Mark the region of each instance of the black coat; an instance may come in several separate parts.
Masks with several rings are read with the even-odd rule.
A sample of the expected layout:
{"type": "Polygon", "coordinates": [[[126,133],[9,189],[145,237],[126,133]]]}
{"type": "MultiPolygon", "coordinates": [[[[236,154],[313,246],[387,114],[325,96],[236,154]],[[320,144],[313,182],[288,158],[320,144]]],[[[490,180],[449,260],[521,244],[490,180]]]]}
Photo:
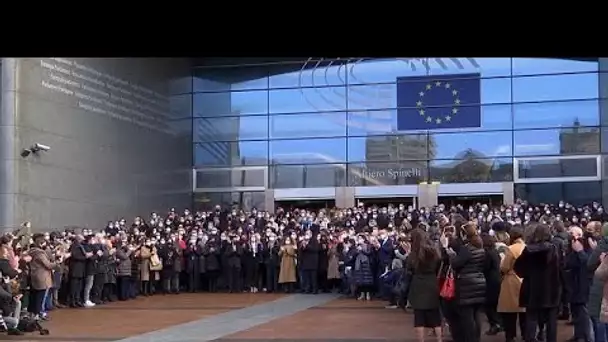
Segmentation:
{"type": "Polygon", "coordinates": [[[302,247],[299,251],[301,255],[301,262],[300,266],[302,270],[307,271],[314,271],[318,270],[319,264],[319,245],[314,236],[311,240],[302,247]]]}
{"type": "Polygon", "coordinates": [[[562,290],[561,276],[562,270],[562,256],[558,246],[550,242],[541,242],[543,243],[527,244],[520,256],[515,262],[514,269],[518,276],[523,278],[520,294],[519,303],[521,307],[534,309],[555,308],[561,304],[562,290]]]}
{"type": "Polygon", "coordinates": [[[486,281],[486,299],[487,303],[495,305],[498,303],[499,296],[500,292],[501,282],[501,276],[500,269],[501,259],[499,254],[496,248],[491,248],[486,250],[486,256],[487,266],[485,269],[484,274],[486,281]]]}
{"type": "Polygon", "coordinates": [[[203,253],[205,260],[205,271],[210,271],[212,272],[221,270],[221,256],[220,245],[212,242],[208,242],[203,249],[203,253]]]}
{"type": "Polygon", "coordinates": [[[76,242],[71,246],[69,251],[71,255],[69,259],[69,277],[74,278],[84,278],[86,275],[86,269],[87,259],[85,254],[85,250],[82,244],[76,242]]]}
{"type": "Polygon", "coordinates": [[[594,273],[589,271],[587,265],[591,252],[583,250],[579,252],[572,251],[567,254],[565,262],[567,270],[569,268],[569,273],[567,279],[568,286],[570,290],[568,299],[570,303],[579,304],[583,304],[588,302],[591,284],[594,273]]]}
{"type": "Polygon", "coordinates": [[[485,304],[486,300],[486,281],[484,273],[487,266],[486,253],[484,249],[475,247],[469,244],[459,246],[456,255],[452,258],[450,263],[454,272],[456,288],[456,300],[459,305],[485,304]]]}

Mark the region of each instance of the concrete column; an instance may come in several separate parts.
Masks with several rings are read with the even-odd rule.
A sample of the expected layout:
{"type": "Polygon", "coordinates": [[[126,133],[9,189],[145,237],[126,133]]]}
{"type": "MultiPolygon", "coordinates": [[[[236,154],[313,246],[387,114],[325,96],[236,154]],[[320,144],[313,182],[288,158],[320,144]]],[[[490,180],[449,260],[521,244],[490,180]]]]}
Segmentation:
{"type": "Polygon", "coordinates": [[[274,190],[272,189],[266,189],[264,193],[265,195],[265,210],[266,210],[271,213],[274,213],[275,209],[275,205],[274,190]]]}
{"type": "Polygon", "coordinates": [[[515,201],[514,183],[512,182],[504,182],[503,184],[502,182],[503,202],[504,204],[509,205],[513,204],[515,201]]]}
{"type": "Polygon", "coordinates": [[[341,187],[336,189],[336,206],[340,208],[350,208],[356,206],[355,193],[355,187],[341,187]],[[340,198],[340,202],[338,202],[338,198],[340,198]]]}
{"type": "Polygon", "coordinates": [[[422,183],[418,185],[418,193],[417,195],[418,199],[417,208],[428,207],[428,201],[429,203],[428,196],[428,184],[424,183],[422,183]]]}
{"type": "Polygon", "coordinates": [[[428,187],[428,205],[426,206],[430,207],[438,205],[439,184],[429,184],[428,187]]]}
{"type": "Polygon", "coordinates": [[[2,58],[0,73],[0,173],[0,231],[10,231],[20,226],[16,221],[15,211],[16,209],[16,197],[18,186],[16,132],[17,72],[18,59],[14,58],[2,58]]]}

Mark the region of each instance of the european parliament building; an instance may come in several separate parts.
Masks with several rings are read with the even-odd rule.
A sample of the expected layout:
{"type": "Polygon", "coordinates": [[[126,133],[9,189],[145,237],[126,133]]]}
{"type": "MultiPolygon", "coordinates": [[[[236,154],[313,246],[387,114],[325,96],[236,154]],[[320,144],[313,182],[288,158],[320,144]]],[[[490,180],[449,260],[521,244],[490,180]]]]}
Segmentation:
{"type": "Polygon", "coordinates": [[[10,229],[27,220],[44,229],[78,225],[99,225],[109,219],[175,207],[207,208],[219,204],[274,210],[282,202],[307,201],[342,207],[391,198],[421,206],[462,201],[513,202],[517,197],[538,203],[565,200],[575,203],[608,202],[608,171],[603,167],[608,153],[608,104],[608,59],[520,58],[403,58],[384,59],[364,58],[112,58],[2,58],[0,128],[0,227],[10,229]],[[35,149],[36,143],[50,147],[49,151],[35,149]]]}

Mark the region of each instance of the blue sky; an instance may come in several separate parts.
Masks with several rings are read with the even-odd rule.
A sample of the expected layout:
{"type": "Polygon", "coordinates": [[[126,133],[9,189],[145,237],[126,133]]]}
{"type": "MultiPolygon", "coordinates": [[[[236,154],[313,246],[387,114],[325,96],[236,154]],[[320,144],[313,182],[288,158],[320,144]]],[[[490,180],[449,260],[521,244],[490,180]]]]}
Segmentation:
{"type": "MultiPolygon", "coordinates": [[[[304,86],[321,88],[255,90],[267,86],[266,78],[232,85],[230,112],[244,114],[285,114],[305,112],[309,114],[271,116],[269,124],[266,117],[241,117],[239,130],[241,139],[257,139],[265,137],[302,140],[271,142],[270,157],[279,158],[315,153],[324,156],[327,161],[352,162],[365,160],[365,136],[390,134],[396,131],[396,83],[368,85],[364,83],[396,82],[397,77],[420,76],[428,73],[421,61],[393,60],[352,61],[349,65],[317,68],[272,76],[269,81],[271,88],[304,86]],[[343,136],[349,134],[347,154],[345,139],[314,139],[331,136],[343,136]]],[[[431,130],[437,145],[436,157],[443,159],[453,158],[466,149],[472,148],[488,156],[497,158],[515,155],[547,155],[559,153],[559,129],[523,131],[513,133],[495,131],[506,129],[535,129],[571,126],[575,118],[588,127],[599,125],[598,86],[598,63],[557,59],[517,58],[512,62],[512,74],[525,77],[511,79],[503,76],[511,75],[511,60],[507,58],[475,58],[478,69],[465,58],[445,59],[429,61],[429,75],[456,74],[478,72],[484,77],[493,77],[481,80],[481,128],[467,129],[467,134],[454,130],[431,130]]],[[[241,155],[247,157],[263,157],[262,143],[244,142],[240,144],[241,155]]],[[[199,110],[212,111],[226,111],[210,107],[216,94],[196,94],[195,99],[199,110]]],[[[405,134],[422,132],[400,132],[405,134]]]]}

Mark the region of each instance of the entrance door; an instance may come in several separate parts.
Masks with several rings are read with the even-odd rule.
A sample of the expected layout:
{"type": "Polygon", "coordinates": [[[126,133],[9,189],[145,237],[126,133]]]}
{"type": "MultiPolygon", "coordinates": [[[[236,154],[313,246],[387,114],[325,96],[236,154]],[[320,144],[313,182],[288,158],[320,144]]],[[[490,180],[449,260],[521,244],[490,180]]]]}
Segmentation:
{"type": "Polygon", "coordinates": [[[397,207],[403,203],[406,207],[410,205],[414,205],[414,197],[388,197],[386,198],[358,198],[356,202],[359,203],[363,203],[367,207],[371,206],[386,207],[390,204],[397,207]]]}
{"type": "Polygon", "coordinates": [[[491,207],[499,206],[503,204],[503,195],[475,195],[473,196],[443,196],[439,197],[438,202],[448,207],[457,205],[459,204],[465,207],[475,205],[478,203],[482,204],[486,204],[491,207]]]}
{"type": "Polygon", "coordinates": [[[275,209],[280,207],[286,210],[292,210],[297,208],[300,209],[308,209],[312,210],[327,209],[335,207],[335,200],[313,200],[304,199],[300,200],[287,200],[275,201],[275,209]]]}

